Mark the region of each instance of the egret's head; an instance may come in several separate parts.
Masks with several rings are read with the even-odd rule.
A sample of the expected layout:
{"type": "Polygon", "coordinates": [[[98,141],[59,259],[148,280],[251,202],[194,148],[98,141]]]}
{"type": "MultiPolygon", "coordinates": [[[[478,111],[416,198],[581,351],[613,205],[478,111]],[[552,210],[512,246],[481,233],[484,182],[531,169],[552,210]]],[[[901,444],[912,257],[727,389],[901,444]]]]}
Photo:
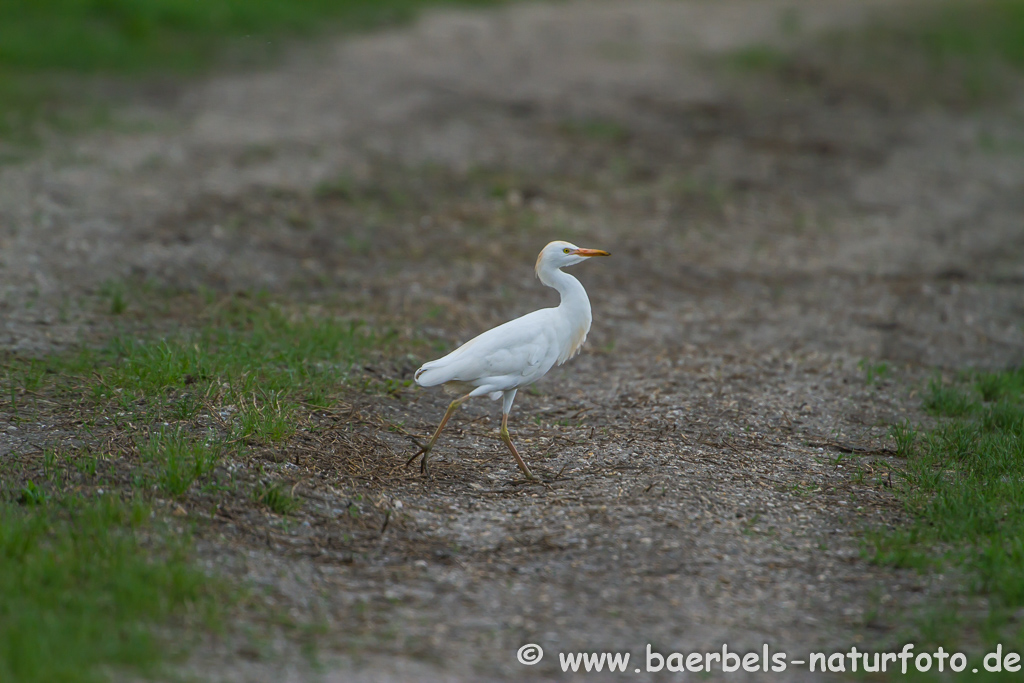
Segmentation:
{"type": "Polygon", "coordinates": [[[602,250],[582,248],[565,241],[553,241],[544,247],[539,255],[535,269],[540,272],[541,266],[559,268],[573,265],[596,256],[610,256],[608,252],[602,250]]]}

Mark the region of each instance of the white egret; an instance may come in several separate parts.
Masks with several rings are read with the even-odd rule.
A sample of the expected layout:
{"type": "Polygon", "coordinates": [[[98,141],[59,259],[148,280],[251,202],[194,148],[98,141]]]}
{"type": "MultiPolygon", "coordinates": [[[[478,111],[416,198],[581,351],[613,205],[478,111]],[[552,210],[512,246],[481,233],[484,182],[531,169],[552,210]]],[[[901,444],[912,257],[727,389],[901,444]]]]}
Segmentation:
{"type": "Polygon", "coordinates": [[[422,455],[421,470],[427,473],[427,458],[448,420],[459,406],[470,398],[486,395],[494,400],[503,399],[500,435],[526,478],[535,478],[511,441],[507,426],[509,413],[518,389],[537,381],[555,365],[561,365],[579,352],[591,327],[592,318],[590,302],[584,287],[576,278],[559,270],[596,256],[609,256],[607,251],[580,248],[568,242],[554,241],[545,246],[538,256],[535,271],[542,284],[558,290],[561,300],[557,307],[541,309],[500,325],[477,336],[442,358],[426,363],[415,372],[415,381],[422,387],[441,386],[463,395],[452,401],[433,435],[407,463],[422,455]]]}

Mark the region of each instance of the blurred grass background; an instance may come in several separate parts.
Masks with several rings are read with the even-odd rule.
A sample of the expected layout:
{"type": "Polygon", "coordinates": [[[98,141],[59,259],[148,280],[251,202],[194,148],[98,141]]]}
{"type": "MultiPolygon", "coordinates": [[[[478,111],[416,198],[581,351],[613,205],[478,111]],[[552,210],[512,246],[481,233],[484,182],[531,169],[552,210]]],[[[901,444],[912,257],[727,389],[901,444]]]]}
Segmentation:
{"type": "Polygon", "coordinates": [[[44,119],[53,126],[69,122],[59,110],[89,102],[88,82],[95,79],[196,74],[216,64],[260,64],[277,55],[286,41],[334,33],[374,28],[412,19],[424,6],[444,4],[470,6],[495,5],[503,0],[3,0],[0,4],[0,137],[30,138],[33,125],[44,119]]]}
{"type": "Polygon", "coordinates": [[[426,4],[494,5],[497,0],[5,0],[0,5],[0,66],[10,71],[59,69],[81,73],[101,72],[136,73],[162,68],[186,73],[206,66],[234,41],[309,35],[327,30],[356,30],[407,20],[426,4]]]}
{"type": "Polygon", "coordinates": [[[1018,67],[1024,67],[1024,0],[955,0],[937,3],[937,9],[931,21],[926,21],[916,28],[890,28],[893,37],[903,39],[923,52],[935,62],[963,59],[1005,61],[1018,67]]]}
{"type": "MultiPolygon", "coordinates": [[[[755,43],[728,56],[727,63],[739,72],[775,77],[783,82],[817,92],[855,91],[897,108],[934,105],[959,111],[1009,99],[1020,89],[1019,75],[1024,71],[1024,0],[939,0],[932,3],[896,3],[858,28],[831,31],[811,41],[798,41],[784,47],[755,43]]],[[[799,14],[789,13],[788,35],[798,35],[799,14]]]]}
{"type": "MultiPolygon", "coordinates": [[[[0,138],[25,142],[36,139],[40,122],[53,129],[105,120],[104,108],[117,88],[146,78],[194,75],[216,65],[249,66],[268,63],[291,41],[384,26],[411,19],[425,6],[441,4],[480,6],[499,4],[505,0],[3,0],[0,4],[0,138]]],[[[816,50],[815,70],[847,78],[851,73],[877,80],[880,72],[894,71],[894,89],[915,81],[914,101],[931,98],[944,104],[983,101],[1007,89],[999,71],[1024,69],[1024,0],[944,0],[925,7],[894,8],[895,21],[877,21],[860,31],[844,32],[828,37],[826,51],[816,50]]],[[[734,63],[747,71],[796,71],[806,78],[806,64],[795,44],[792,50],[754,46],[734,56],[734,63]]]]}

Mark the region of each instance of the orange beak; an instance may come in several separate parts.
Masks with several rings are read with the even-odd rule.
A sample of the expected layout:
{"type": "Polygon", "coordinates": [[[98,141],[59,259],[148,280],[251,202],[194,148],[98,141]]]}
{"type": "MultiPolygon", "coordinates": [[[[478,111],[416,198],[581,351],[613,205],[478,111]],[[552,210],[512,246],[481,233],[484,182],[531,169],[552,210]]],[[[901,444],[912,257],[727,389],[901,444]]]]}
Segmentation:
{"type": "Polygon", "coordinates": [[[578,248],[572,253],[582,256],[586,257],[605,256],[610,256],[609,252],[602,250],[596,249],[578,248]]]}

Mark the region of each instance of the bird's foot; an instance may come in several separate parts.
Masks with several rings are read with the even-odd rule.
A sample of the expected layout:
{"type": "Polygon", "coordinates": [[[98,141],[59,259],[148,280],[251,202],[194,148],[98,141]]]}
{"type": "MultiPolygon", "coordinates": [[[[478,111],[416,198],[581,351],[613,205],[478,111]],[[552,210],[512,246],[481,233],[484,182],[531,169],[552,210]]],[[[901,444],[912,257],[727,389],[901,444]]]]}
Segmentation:
{"type": "Polygon", "coordinates": [[[420,467],[421,472],[425,475],[429,475],[427,465],[427,461],[428,455],[434,444],[428,443],[425,444],[411,436],[412,441],[419,447],[419,450],[412,456],[408,459],[405,465],[407,467],[413,463],[418,457],[422,456],[420,467]]]}
{"type": "Polygon", "coordinates": [[[549,472],[542,472],[539,476],[529,471],[523,472],[524,478],[511,480],[511,485],[515,486],[528,485],[539,485],[547,487],[552,483],[563,480],[562,475],[566,468],[564,467],[556,473],[549,472]]]}
{"type": "Polygon", "coordinates": [[[514,479],[512,482],[513,485],[536,484],[541,484],[543,483],[540,478],[533,474],[533,473],[525,463],[516,463],[520,465],[520,470],[524,478],[520,479],[514,479]]]}
{"type": "Polygon", "coordinates": [[[536,486],[542,487],[550,491],[556,491],[552,484],[556,480],[543,477],[534,476],[530,478],[513,479],[508,486],[511,488],[519,487],[536,486]]]}

